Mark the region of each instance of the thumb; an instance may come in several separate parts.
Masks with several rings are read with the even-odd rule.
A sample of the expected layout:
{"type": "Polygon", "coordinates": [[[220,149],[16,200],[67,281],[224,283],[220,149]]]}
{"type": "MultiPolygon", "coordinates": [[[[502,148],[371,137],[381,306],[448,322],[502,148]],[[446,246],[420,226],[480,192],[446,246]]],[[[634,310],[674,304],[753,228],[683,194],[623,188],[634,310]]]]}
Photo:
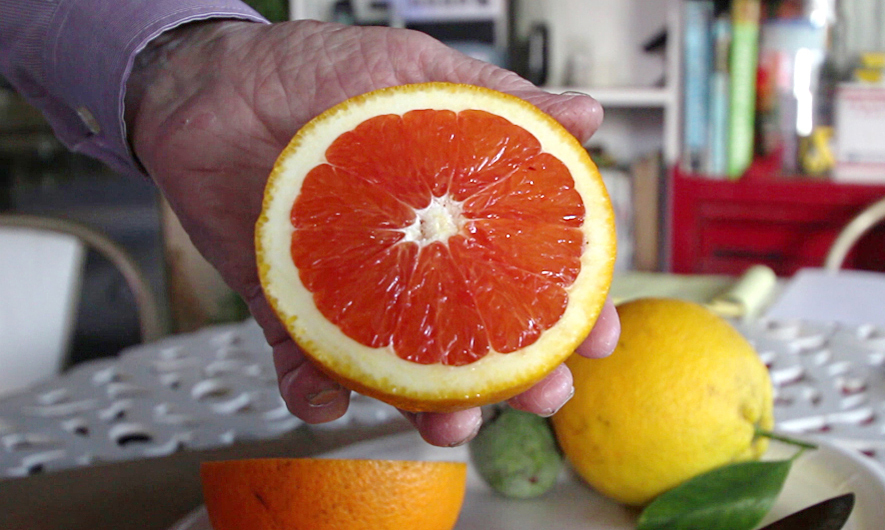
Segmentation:
{"type": "Polygon", "coordinates": [[[600,103],[587,94],[575,92],[568,92],[560,94],[553,94],[537,88],[528,89],[524,94],[517,93],[513,94],[533,104],[551,116],[556,120],[584,145],[602,124],[604,112],[600,103]]]}
{"type": "MultiPolygon", "coordinates": [[[[513,95],[531,103],[554,118],[582,143],[586,143],[602,124],[603,110],[598,101],[586,94],[575,92],[556,94],[545,91],[513,72],[492,64],[470,57],[439,42],[425,39],[421,41],[422,46],[415,46],[414,49],[426,52],[413,57],[419,71],[404,76],[406,81],[444,81],[477,85],[513,95]]],[[[413,31],[399,34],[411,39],[419,38],[413,31]]]]}

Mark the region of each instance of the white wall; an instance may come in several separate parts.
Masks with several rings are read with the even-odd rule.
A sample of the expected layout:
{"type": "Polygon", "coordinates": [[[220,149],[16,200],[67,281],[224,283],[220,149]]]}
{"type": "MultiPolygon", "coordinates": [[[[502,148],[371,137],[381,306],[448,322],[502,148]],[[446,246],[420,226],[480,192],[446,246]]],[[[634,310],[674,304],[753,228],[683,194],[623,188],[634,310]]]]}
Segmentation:
{"type": "Polygon", "coordinates": [[[294,18],[299,18],[321,20],[328,20],[333,5],[336,0],[289,0],[290,10],[290,15],[294,18]]]}
{"type": "Polygon", "coordinates": [[[549,84],[564,86],[570,57],[581,54],[587,57],[591,73],[587,75],[593,86],[601,87],[622,86],[649,86],[660,78],[664,69],[663,58],[650,57],[642,52],[642,45],[659,32],[665,25],[667,18],[667,7],[671,0],[514,0],[517,35],[525,35],[532,23],[539,21],[547,23],[551,39],[550,46],[551,64],[549,84]]]}

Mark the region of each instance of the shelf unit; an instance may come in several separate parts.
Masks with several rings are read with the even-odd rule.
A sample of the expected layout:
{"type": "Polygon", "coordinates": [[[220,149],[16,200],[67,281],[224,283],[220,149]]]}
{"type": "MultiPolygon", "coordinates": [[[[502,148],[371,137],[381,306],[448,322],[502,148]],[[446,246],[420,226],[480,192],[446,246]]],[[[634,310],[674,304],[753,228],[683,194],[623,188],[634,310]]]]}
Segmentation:
{"type": "Polygon", "coordinates": [[[545,90],[555,93],[574,91],[590,94],[606,108],[665,108],[672,105],[672,91],[666,88],[644,87],[603,88],[583,87],[572,87],[544,86],[545,90]]]}
{"type": "MultiPolygon", "coordinates": [[[[674,169],[670,177],[670,189],[673,199],[672,265],[672,272],[687,274],[724,274],[739,275],[752,265],[765,264],[781,276],[790,276],[802,267],[822,267],[827,253],[842,228],[867,206],[885,195],[885,185],[840,184],[831,181],[774,176],[770,173],[750,173],[737,181],[718,180],[707,177],[683,174],[674,169]]],[[[860,240],[845,263],[845,268],[859,268],[882,271],[885,267],[885,226],[878,226],[860,240]]]]}
{"type": "Polygon", "coordinates": [[[605,111],[605,122],[591,141],[590,146],[602,146],[616,159],[626,164],[652,151],[661,151],[667,164],[676,163],[680,152],[680,120],[681,18],[681,0],[624,0],[617,2],[602,0],[551,0],[546,2],[516,1],[517,16],[524,17],[515,24],[518,31],[538,22],[547,24],[551,35],[550,50],[551,57],[550,84],[544,88],[552,92],[576,91],[589,94],[601,103],[605,111]],[[589,76],[593,82],[594,62],[599,66],[601,84],[586,86],[566,85],[569,57],[576,50],[583,51],[592,50],[589,76]],[[662,58],[652,58],[642,52],[643,45],[663,28],[668,32],[667,46],[662,58]],[[665,83],[658,87],[660,79],[652,79],[659,73],[663,75],[665,83]],[[606,23],[591,23],[604,18],[606,23]]]}
{"type": "MultiPolygon", "coordinates": [[[[671,86],[665,87],[606,87],[602,88],[545,86],[545,90],[555,93],[574,91],[589,94],[601,104],[605,112],[606,120],[602,126],[607,128],[612,123],[625,135],[634,135],[638,132],[631,125],[636,125],[645,132],[639,131],[638,137],[651,138],[649,149],[659,142],[666,161],[671,164],[678,160],[680,148],[680,104],[678,91],[671,86]],[[652,120],[642,120],[643,116],[652,120]]],[[[607,131],[603,127],[598,135],[603,136],[607,131]]],[[[625,138],[620,142],[628,142],[630,138],[625,138]]]]}
{"type": "MultiPolygon", "coordinates": [[[[676,166],[671,167],[667,184],[668,206],[665,222],[668,253],[668,271],[684,274],[719,274],[740,275],[751,265],[766,264],[780,276],[787,277],[806,267],[823,267],[826,256],[841,230],[857,215],[885,194],[885,183],[849,183],[785,171],[777,154],[765,156],[756,153],[749,167],[735,180],[713,175],[685,174],[676,166]]],[[[859,240],[843,267],[885,271],[885,226],[877,226],[859,240]]]]}

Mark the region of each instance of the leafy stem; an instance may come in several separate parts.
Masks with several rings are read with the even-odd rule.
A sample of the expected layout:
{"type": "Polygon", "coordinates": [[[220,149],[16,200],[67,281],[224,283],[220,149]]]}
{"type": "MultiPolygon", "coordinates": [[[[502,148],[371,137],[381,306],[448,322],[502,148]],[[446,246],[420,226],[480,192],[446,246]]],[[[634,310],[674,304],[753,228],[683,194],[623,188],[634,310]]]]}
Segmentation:
{"type": "Polygon", "coordinates": [[[755,429],[755,437],[764,437],[799,447],[803,449],[817,449],[817,445],[794,438],[769,431],[756,426],[755,429]]]}
{"type": "Polygon", "coordinates": [[[755,435],[772,439],[799,447],[798,451],[789,459],[764,461],[745,461],[725,465],[694,477],[660,495],[642,510],[637,523],[637,530],[688,530],[698,528],[709,530],[749,530],[756,527],[773,506],[781,491],[793,462],[807,449],[817,449],[814,444],[764,430],[756,426],[755,435]]]}

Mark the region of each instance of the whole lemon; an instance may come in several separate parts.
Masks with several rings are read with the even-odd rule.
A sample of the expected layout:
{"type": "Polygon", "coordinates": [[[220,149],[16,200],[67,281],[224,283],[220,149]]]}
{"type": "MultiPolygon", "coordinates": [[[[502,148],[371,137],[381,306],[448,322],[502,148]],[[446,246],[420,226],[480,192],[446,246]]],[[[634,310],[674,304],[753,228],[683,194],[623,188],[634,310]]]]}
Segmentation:
{"type": "Polygon", "coordinates": [[[700,305],[679,300],[646,298],[618,305],[621,327],[619,343],[610,358],[591,360],[574,354],[566,361],[574,376],[575,395],[551,420],[562,451],[577,473],[597,491],[624,504],[642,506],[658,495],[699,474],[728,463],[759,458],[767,449],[767,438],[757,435],[757,429],[770,430],[773,424],[772,387],[768,371],[749,342],[726,321],[700,305]]]}

